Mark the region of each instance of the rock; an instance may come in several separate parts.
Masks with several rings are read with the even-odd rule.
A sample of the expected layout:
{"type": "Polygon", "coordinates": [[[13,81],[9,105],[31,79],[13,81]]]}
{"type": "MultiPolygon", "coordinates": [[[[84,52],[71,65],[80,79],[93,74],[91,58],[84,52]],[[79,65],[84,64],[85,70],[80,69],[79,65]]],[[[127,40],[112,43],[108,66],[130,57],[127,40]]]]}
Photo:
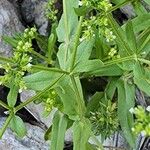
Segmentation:
{"type": "MultiPolygon", "coordinates": [[[[49,149],[49,145],[47,141],[46,143],[44,139],[43,136],[44,138],[44,132],[46,131],[44,131],[40,128],[39,127],[28,124],[26,124],[27,130],[27,135],[22,139],[17,138],[14,134],[10,129],[7,129],[3,136],[2,140],[0,140],[0,150],[42,150],[40,149],[44,150],[48,150],[49,149]]],[[[0,120],[0,128],[1,128],[5,120],[6,119],[1,117],[0,120]]]]}
{"type": "Polygon", "coordinates": [[[24,28],[20,21],[12,4],[6,0],[0,0],[0,55],[7,56],[11,56],[11,46],[10,46],[3,41],[1,37],[4,35],[6,35],[10,36],[14,35],[14,33],[22,31],[24,28]]]}
{"type": "Polygon", "coordinates": [[[21,6],[22,14],[23,19],[25,20],[27,24],[35,24],[39,30],[39,33],[43,35],[47,35],[48,34],[47,32],[48,24],[48,20],[45,16],[45,7],[47,0],[24,0],[21,6]]]}
{"type": "Polygon", "coordinates": [[[126,18],[132,18],[136,17],[136,14],[132,5],[130,4],[128,5],[127,5],[123,7],[121,7],[121,11],[128,17],[126,18]]]}

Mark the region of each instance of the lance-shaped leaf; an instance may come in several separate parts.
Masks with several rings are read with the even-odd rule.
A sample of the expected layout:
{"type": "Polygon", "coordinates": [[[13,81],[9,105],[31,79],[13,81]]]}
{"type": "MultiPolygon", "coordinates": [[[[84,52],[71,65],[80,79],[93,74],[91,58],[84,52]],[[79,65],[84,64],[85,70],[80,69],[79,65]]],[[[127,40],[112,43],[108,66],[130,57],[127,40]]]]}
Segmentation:
{"type": "Polygon", "coordinates": [[[133,29],[132,21],[128,21],[128,23],[126,25],[126,39],[129,45],[129,46],[133,52],[134,53],[138,52],[137,51],[137,48],[136,39],[133,29]]]}
{"type": "Polygon", "coordinates": [[[121,127],[123,131],[125,137],[128,142],[133,149],[135,146],[135,140],[133,135],[131,129],[133,126],[133,117],[131,113],[129,112],[130,108],[133,108],[135,104],[135,86],[132,84],[130,84],[125,80],[120,79],[118,82],[117,86],[118,92],[118,115],[121,127]]]}
{"type": "MultiPolygon", "coordinates": [[[[137,33],[149,27],[150,25],[150,13],[146,13],[148,14],[143,14],[136,17],[137,18],[132,19],[132,23],[134,28],[133,27],[134,33],[137,33]]],[[[123,25],[122,28],[125,28],[125,25],[123,25]]]]}
{"type": "Polygon", "coordinates": [[[91,125],[89,120],[87,119],[82,118],[84,119],[80,121],[75,121],[73,125],[73,143],[74,145],[73,150],[86,150],[88,141],[91,134],[91,125]]]}
{"type": "Polygon", "coordinates": [[[38,91],[42,90],[52,83],[53,82],[62,76],[62,74],[61,73],[53,72],[44,71],[40,71],[40,72],[35,73],[27,76],[23,78],[25,82],[28,89],[30,89],[38,91]]]}
{"type": "Polygon", "coordinates": [[[63,84],[63,85],[57,88],[56,89],[57,93],[60,97],[63,103],[64,110],[63,108],[64,113],[68,115],[70,119],[75,120],[76,118],[77,116],[78,118],[79,112],[79,108],[77,100],[77,97],[74,90],[73,89],[69,84],[67,85],[63,84]]]}
{"type": "Polygon", "coordinates": [[[20,137],[21,137],[21,138],[25,136],[27,132],[26,129],[25,125],[21,118],[19,116],[13,115],[15,116],[11,119],[10,126],[10,127],[12,130],[13,131],[20,137]]]}
{"type": "Polygon", "coordinates": [[[10,90],[7,96],[7,100],[8,104],[10,107],[14,107],[16,103],[18,94],[18,87],[12,83],[10,86],[10,90]]]}
{"type": "Polygon", "coordinates": [[[63,43],[59,46],[59,50],[57,54],[60,66],[62,69],[66,69],[68,62],[69,64],[69,60],[71,53],[71,41],[73,41],[73,36],[75,33],[77,27],[78,21],[78,17],[73,9],[78,7],[78,0],[63,0],[63,13],[57,29],[56,32],[57,30],[58,41],[63,43]]]}
{"type": "Polygon", "coordinates": [[[150,96],[150,71],[148,69],[144,69],[140,64],[141,63],[137,63],[135,66],[134,71],[134,82],[138,87],[138,88],[144,92],[148,95],[150,96]]]}
{"type": "Polygon", "coordinates": [[[115,65],[108,66],[102,65],[104,66],[98,66],[100,67],[96,69],[87,73],[85,73],[85,76],[89,76],[93,75],[98,76],[119,76],[123,74],[123,71],[119,66],[115,65]]]}
{"type": "Polygon", "coordinates": [[[65,133],[67,128],[67,117],[59,112],[57,111],[55,114],[53,121],[52,129],[51,138],[51,144],[50,148],[53,150],[63,150],[64,146],[65,133]]]}

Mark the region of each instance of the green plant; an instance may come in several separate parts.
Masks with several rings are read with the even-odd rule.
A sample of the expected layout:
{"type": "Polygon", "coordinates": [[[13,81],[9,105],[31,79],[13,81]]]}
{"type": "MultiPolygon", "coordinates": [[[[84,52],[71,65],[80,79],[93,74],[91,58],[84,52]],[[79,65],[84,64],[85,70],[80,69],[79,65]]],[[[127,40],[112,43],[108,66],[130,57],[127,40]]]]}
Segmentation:
{"type": "MultiPolygon", "coordinates": [[[[135,148],[135,142],[136,136],[130,131],[134,124],[133,116],[129,111],[135,104],[135,92],[136,86],[150,97],[150,74],[149,67],[150,63],[149,58],[150,42],[150,15],[145,9],[139,0],[112,0],[114,6],[107,0],[84,0],[79,2],[79,0],[63,0],[63,13],[61,18],[58,23],[55,16],[57,12],[52,5],[56,2],[49,2],[46,14],[50,19],[54,20],[53,23],[50,36],[48,38],[40,35],[36,32],[36,28],[26,29],[23,34],[16,34],[13,38],[7,37],[2,38],[14,47],[14,54],[12,58],[5,58],[0,55],[1,68],[5,69],[5,75],[0,77],[0,83],[6,86],[10,89],[7,99],[7,105],[0,100],[0,105],[8,110],[9,116],[0,131],[0,138],[8,126],[21,137],[25,136],[26,130],[21,118],[16,116],[16,112],[32,102],[44,104],[47,116],[53,107],[57,108],[53,121],[53,125],[49,127],[45,135],[46,140],[51,139],[51,150],[63,150],[65,133],[68,128],[72,127],[73,131],[73,136],[74,150],[86,150],[103,149],[101,142],[95,136],[100,133],[104,139],[117,130],[119,122],[126,139],[132,148],[135,148]],[[94,77],[103,77],[107,77],[108,81],[107,85],[104,91],[95,93],[89,100],[85,96],[79,79],[94,77]],[[134,7],[137,17],[127,21],[125,24],[121,25],[117,23],[112,14],[113,11],[130,3],[134,7]],[[23,103],[16,106],[18,92],[22,92],[23,89],[30,89],[35,90],[37,94],[23,103]],[[32,40],[35,39],[42,51],[42,54],[36,52],[32,47],[32,40]],[[95,146],[88,142],[91,136],[95,142],[95,146]],[[49,10],[55,10],[51,15],[49,10]],[[58,48],[56,42],[58,41],[60,43],[58,48]],[[32,60],[30,57],[32,54],[32,60]]],[[[149,4],[149,0],[144,0],[149,4]]]]}

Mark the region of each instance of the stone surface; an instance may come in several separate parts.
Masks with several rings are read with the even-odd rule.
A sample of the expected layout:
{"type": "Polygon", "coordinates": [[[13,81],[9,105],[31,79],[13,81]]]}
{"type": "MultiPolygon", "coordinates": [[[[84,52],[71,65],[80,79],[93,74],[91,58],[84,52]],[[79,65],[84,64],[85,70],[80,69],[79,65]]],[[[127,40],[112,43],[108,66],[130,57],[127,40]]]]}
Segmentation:
{"type": "Polygon", "coordinates": [[[0,55],[6,56],[10,56],[11,54],[11,47],[3,41],[2,40],[2,35],[7,35],[11,36],[15,34],[14,33],[22,31],[24,28],[20,21],[12,4],[6,0],[0,0],[0,55]]]}
{"type": "Polygon", "coordinates": [[[47,34],[48,22],[47,18],[45,16],[45,7],[47,0],[24,0],[21,6],[22,14],[24,16],[22,16],[27,23],[27,24],[31,24],[34,23],[37,27],[39,31],[40,34],[45,35],[47,34]]]}
{"type": "MultiPolygon", "coordinates": [[[[0,150],[47,150],[49,149],[49,145],[46,141],[45,143],[43,136],[44,138],[44,132],[46,131],[44,131],[40,128],[39,127],[28,124],[26,124],[27,131],[27,135],[22,139],[17,138],[14,134],[10,129],[7,129],[3,136],[2,140],[0,140],[0,150]]],[[[0,128],[1,128],[5,120],[6,119],[1,117],[0,120],[0,128]]]]}

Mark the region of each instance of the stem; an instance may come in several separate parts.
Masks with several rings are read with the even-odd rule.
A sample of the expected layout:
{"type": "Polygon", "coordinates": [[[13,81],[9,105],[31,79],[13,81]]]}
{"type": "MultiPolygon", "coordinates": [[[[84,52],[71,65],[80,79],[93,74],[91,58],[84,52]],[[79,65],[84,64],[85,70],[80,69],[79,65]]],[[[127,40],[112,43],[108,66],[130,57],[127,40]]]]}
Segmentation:
{"type": "Polygon", "coordinates": [[[0,56],[0,62],[8,63],[12,63],[14,62],[10,59],[5,57],[0,56]]]}
{"type": "Polygon", "coordinates": [[[76,57],[77,49],[78,45],[81,32],[82,28],[82,26],[83,18],[85,17],[81,16],[79,22],[76,33],[78,33],[76,35],[74,44],[72,57],[71,62],[70,73],[72,71],[74,66],[76,57]]]}
{"type": "Polygon", "coordinates": [[[132,55],[132,56],[125,57],[118,59],[106,62],[105,64],[104,62],[104,66],[101,67],[105,67],[113,65],[117,63],[125,62],[126,61],[130,61],[135,59],[135,56],[132,55]]]}
{"type": "Polygon", "coordinates": [[[13,111],[12,111],[6,120],[3,126],[0,130],[0,139],[1,139],[8,126],[10,122],[13,117],[13,111]]]}
{"type": "Polygon", "coordinates": [[[77,103],[78,105],[80,118],[82,118],[83,117],[85,108],[83,99],[81,97],[78,89],[77,84],[75,80],[75,77],[74,76],[70,76],[72,83],[73,86],[77,97],[77,103]]]}
{"type": "Polygon", "coordinates": [[[147,34],[150,32],[150,27],[149,27],[142,32],[142,33],[137,36],[137,41],[138,41],[142,38],[147,34]]]}
{"type": "Polygon", "coordinates": [[[130,0],[132,1],[126,0],[128,1],[124,1],[124,2],[114,6],[107,12],[110,13],[116,10],[116,9],[120,9],[119,8],[124,6],[128,4],[129,3],[131,3],[135,1],[136,0],[130,0]]]}
{"type": "Polygon", "coordinates": [[[150,61],[142,58],[138,58],[139,61],[146,64],[150,65],[150,61]]]}
{"type": "Polygon", "coordinates": [[[64,75],[63,73],[61,76],[50,85],[43,90],[39,92],[39,93],[32,97],[27,100],[16,107],[15,107],[14,111],[15,113],[30,103],[34,101],[43,95],[43,94],[51,89],[64,75]]]}
{"type": "Polygon", "coordinates": [[[139,49],[139,52],[141,52],[143,48],[144,48],[147,43],[149,43],[150,39],[150,33],[142,44],[139,49]]]}
{"type": "Polygon", "coordinates": [[[69,40],[69,33],[71,33],[67,30],[69,30],[68,23],[68,18],[67,14],[68,14],[66,6],[66,0],[63,0],[63,6],[64,20],[65,27],[66,37],[66,43],[68,46],[69,40]]]}
{"type": "Polygon", "coordinates": [[[51,64],[50,60],[44,56],[37,52],[33,50],[32,49],[31,53],[42,59],[48,63],[49,64],[51,64]]]}
{"type": "Polygon", "coordinates": [[[42,70],[51,72],[55,72],[59,73],[70,74],[66,71],[62,70],[58,68],[51,68],[42,66],[34,65],[33,64],[32,69],[40,70],[41,71],[42,70]]]}
{"type": "Polygon", "coordinates": [[[6,109],[10,110],[9,109],[9,106],[4,103],[4,102],[0,100],[0,105],[6,109]]]}

